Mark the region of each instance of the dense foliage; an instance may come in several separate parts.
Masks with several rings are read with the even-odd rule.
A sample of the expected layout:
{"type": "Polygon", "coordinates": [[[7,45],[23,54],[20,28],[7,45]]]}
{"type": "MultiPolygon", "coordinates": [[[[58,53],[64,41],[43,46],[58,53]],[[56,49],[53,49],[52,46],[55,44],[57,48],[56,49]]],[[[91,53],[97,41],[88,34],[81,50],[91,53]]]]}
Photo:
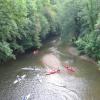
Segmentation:
{"type": "Polygon", "coordinates": [[[62,29],[62,36],[61,34],[62,40],[67,41],[65,40],[69,39],[69,37],[71,34],[72,38],[70,38],[70,40],[74,41],[74,42],[77,46],[80,51],[81,54],[86,54],[91,57],[95,59],[96,60],[100,60],[100,1],[98,0],[67,0],[63,2],[62,7],[63,5],[62,12],[59,17],[62,29]]]}
{"type": "Polygon", "coordinates": [[[25,52],[25,50],[32,48],[40,48],[41,46],[41,41],[46,38],[49,34],[57,34],[58,25],[56,19],[56,9],[54,5],[55,4],[52,4],[50,0],[0,0],[0,62],[3,62],[7,60],[12,58],[14,59],[16,58],[16,54],[20,53],[25,52]]]}

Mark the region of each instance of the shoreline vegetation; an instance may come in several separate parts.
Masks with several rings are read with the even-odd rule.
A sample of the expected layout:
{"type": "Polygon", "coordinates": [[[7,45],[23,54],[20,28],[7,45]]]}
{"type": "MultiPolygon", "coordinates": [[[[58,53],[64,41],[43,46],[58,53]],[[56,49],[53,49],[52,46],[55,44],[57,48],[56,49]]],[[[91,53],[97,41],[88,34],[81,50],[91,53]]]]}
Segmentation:
{"type": "Polygon", "coordinates": [[[68,40],[72,42],[76,46],[79,51],[79,54],[82,55],[86,55],[91,58],[95,60],[100,66],[100,1],[98,0],[67,0],[67,2],[62,4],[64,6],[59,9],[62,11],[62,12],[60,16],[59,15],[60,23],[62,28],[61,29],[62,34],[61,35],[62,41],[67,42],[68,40]]]}
{"type": "Polygon", "coordinates": [[[76,48],[78,47],[75,47],[71,45],[70,47],[69,45],[68,51],[71,55],[76,56],[77,56],[81,59],[86,60],[84,61],[88,61],[92,63],[97,64],[97,62],[95,60],[84,54],[79,55],[81,54],[80,53],[78,49],[76,48]]]}

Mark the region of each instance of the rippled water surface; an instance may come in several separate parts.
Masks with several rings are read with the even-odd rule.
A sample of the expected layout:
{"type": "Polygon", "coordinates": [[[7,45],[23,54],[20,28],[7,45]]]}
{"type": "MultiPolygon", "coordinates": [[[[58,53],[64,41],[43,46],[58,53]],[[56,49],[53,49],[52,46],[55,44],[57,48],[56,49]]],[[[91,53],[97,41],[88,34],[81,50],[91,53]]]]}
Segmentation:
{"type": "Polygon", "coordinates": [[[16,61],[10,61],[10,62],[3,65],[0,65],[0,100],[100,100],[100,73],[97,69],[97,67],[95,64],[88,60],[88,61],[85,60],[80,58],[79,56],[71,54],[69,51],[71,47],[67,45],[59,45],[59,42],[57,38],[46,43],[41,49],[37,55],[33,55],[32,53],[25,54],[18,57],[16,61]],[[52,53],[57,56],[59,60],[63,63],[67,63],[76,68],[77,68],[77,71],[74,73],[69,73],[65,71],[58,74],[46,75],[45,76],[46,69],[42,63],[41,61],[43,57],[44,56],[49,53],[52,53]]]}

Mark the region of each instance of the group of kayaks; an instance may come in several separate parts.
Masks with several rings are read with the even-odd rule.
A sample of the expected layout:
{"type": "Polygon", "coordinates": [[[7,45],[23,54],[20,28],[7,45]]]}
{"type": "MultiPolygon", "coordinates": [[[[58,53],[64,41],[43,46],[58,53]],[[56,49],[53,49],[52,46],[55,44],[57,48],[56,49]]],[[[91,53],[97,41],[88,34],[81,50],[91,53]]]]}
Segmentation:
{"type": "MultiPolygon", "coordinates": [[[[65,71],[70,72],[71,72],[71,73],[76,71],[76,69],[75,68],[68,65],[64,65],[64,67],[65,71]]],[[[53,68],[53,70],[49,69],[48,71],[47,69],[46,75],[49,75],[59,73],[62,71],[59,69],[54,70],[53,68]]]]}
{"type": "MultiPolygon", "coordinates": [[[[63,64],[64,70],[64,71],[74,73],[72,72],[76,72],[76,68],[70,66],[65,64],[64,66],[63,64]]],[[[46,75],[57,74],[55,73],[59,73],[63,70],[57,69],[50,69],[46,71],[46,75]]],[[[22,75],[22,76],[17,75],[17,79],[14,81],[14,85],[15,84],[19,82],[22,80],[26,77],[26,75],[22,75]]],[[[23,96],[22,100],[29,100],[29,99],[31,96],[31,94],[27,94],[29,95],[23,96]]],[[[35,69],[29,68],[21,68],[24,70],[33,70],[35,69]]]]}

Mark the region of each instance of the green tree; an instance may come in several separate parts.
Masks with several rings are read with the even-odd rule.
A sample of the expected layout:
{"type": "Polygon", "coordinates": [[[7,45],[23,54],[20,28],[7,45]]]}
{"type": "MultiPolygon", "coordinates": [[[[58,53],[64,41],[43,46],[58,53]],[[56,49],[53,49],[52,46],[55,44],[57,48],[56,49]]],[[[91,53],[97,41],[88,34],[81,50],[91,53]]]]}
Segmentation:
{"type": "Polygon", "coordinates": [[[22,53],[26,51],[28,49],[35,48],[40,48],[42,44],[41,41],[46,38],[47,38],[48,35],[53,35],[50,33],[56,34],[57,26],[58,23],[56,21],[56,12],[53,4],[51,4],[50,0],[4,0],[0,0],[0,61],[5,61],[12,58],[15,58],[17,53],[22,53]]]}

